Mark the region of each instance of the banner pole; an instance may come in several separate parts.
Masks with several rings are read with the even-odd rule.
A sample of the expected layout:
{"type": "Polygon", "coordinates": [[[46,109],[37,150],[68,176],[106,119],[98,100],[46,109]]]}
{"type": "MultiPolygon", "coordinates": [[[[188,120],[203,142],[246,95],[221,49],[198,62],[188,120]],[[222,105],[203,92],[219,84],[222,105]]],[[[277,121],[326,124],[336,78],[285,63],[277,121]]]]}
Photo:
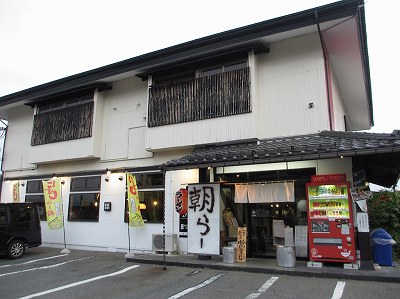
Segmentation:
{"type": "Polygon", "coordinates": [[[130,209],[129,204],[130,206],[129,197],[129,186],[128,182],[129,178],[127,171],[125,176],[126,180],[126,191],[125,205],[127,206],[128,212],[127,222],[128,240],[128,252],[125,256],[126,259],[132,258],[135,256],[133,252],[131,252],[131,246],[130,227],[130,209]]]}
{"type": "Polygon", "coordinates": [[[128,224],[128,252],[131,252],[131,250],[130,243],[131,245],[130,238],[130,232],[129,221],[128,224]]]}
{"type": "Polygon", "coordinates": [[[63,254],[69,254],[70,252],[70,250],[66,248],[66,236],[65,229],[64,218],[64,214],[63,216],[63,229],[64,245],[64,249],[60,252],[63,254]]]}
{"type": "Polygon", "coordinates": [[[66,237],[65,230],[64,217],[63,218],[63,230],[64,244],[64,249],[66,249],[66,237]]]}
{"type": "MultiPolygon", "coordinates": [[[[165,218],[166,214],[165,193],[164,194],[164,201],[163,218],[163,270],[166,270],[166,259],[165,246],[166,228],[166,223],[165,218]]],[[[165,185],[165,180],[166,176],[165,174],[165,170],[163,170],[163,181],[165,185]]],[[[172,227],[174,224],[173,222],[173,224],[172,227]]]]}
{"type": "Polygon", "coordinates": [[[131,251],[130,229],[129,220],[129,215],[128,217],[128,224],[127,222],[128,228],[128,252],[125,256],[125,258],[129,259],[130,258],[134,258],[135,254],[132,252],[131,251]]]}
{"type": "Polygon", "coordinates": [[[66,240],[65,223],[65,219],[64,221],[65,215],[64,206],[64,202],[62,194],[63,194],[62,187],[61,180],[60,183],[60,194],[62,201],[61,200],[62,206],[62,216],[63,230],[64,248],[60,253],[63,254],[69,254],[70,252],[70,251],[66,246],[66,240]]]}

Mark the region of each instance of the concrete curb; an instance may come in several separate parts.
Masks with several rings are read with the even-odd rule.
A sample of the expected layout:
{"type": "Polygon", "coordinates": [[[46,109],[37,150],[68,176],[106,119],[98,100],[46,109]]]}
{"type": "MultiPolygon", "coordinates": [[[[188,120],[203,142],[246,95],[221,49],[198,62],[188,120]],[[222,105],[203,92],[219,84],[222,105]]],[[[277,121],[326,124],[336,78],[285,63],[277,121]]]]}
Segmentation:
{"type": "Polygon", "coordinates": [[[166,261],[154,259],[132,258],[127,258],[126,261],[142,264],[162,265],[169,266],[186,267],[208,269],[213,269],[223,271],[234,271],[254,273],[260,273],[275,274],[293,276],[316,277],[320,278],[341,279],[345,279],[363,281],[370,281],[385,282],[400,283],[400,275],[391,275],[384,273],[373,271],[354,270],[340,271],[330,271],[327,269],[316,268],[296,269],[296,267],[292,268],[279,268],[251,267],[236,266],[235,264],[209,263],[182,262],[178,261],[166,261]]]}

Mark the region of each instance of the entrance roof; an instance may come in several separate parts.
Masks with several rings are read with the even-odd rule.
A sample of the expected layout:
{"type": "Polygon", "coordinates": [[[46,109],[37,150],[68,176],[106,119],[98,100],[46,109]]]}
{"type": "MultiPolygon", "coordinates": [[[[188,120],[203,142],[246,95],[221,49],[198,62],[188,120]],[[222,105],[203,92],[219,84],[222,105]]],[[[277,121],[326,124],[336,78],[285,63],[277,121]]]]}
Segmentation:
{"type": "Polygon", "coordinates": [[[242,165],[296,161],[349,157],[362,158],[366,172],[367,181],[386,187],[390,187],[397,183],[400,173],[400,130],[394,130],[391,134],[383,133],[324,131],[312,134],[282,137],[273,138],[260,140],[256,139],[225,143],[197,146],[192,153],[181,158],[172,160],[164,164],[165,169],[182,169],[242,165]]]}

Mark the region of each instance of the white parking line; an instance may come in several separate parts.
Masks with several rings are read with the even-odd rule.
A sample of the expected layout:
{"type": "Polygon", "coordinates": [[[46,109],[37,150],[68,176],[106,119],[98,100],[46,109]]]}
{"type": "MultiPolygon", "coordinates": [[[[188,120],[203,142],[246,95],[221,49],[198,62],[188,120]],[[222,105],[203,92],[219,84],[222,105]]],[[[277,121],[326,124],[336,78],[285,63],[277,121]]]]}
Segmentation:
{"type": "Polygon", "coordinates": [[[119,271],[108,274],[95,277],[85,280],[73,283],[63,286],[52,289],[45,291],[33,294],[26,296],[18,298],[21,299],[25,299],[32,298],[48,294],[59,291],[65,289],[77,286],[83,284],[98,280],[109,277],[115,276],[126,272],[132,269],[139,267],[141,265],[135,265],[123,269],[119,271]]]}
{"type": "Polygon", "coordinates": [[[5,276],[7,276],[20,273],[33,271],[37,270],[44,269],[52,268],[64,265],[65,264],[86,259],[92,258],[95,256],[90,256],[92,257],[86,257],[78,259],[67,261],[60,263],[59,263],[52,265],[39,267],[27,269],[19,271],[11,272],[0,274],[0,277],[5,276]]]}
{"type": "Polygon", "coordinates": [[[252,299],[256,298],[266,291],[267,289],[273,285],[273,283],[280,277],[272,277],[266,281],[258,290],[258,292],[252,293],[247,296],[246,299],[252,299]]]}
{"type": "Polygon", "coordinates": [[[344,289],[346,283],[341,281],[338,281],[331,299],[340,299],[342,296],[344,289]]]}
{"type": "Polygon", "coordinates": [[[28,264],[33,263],[39,261],[51,259],[61,257],[69,255],[67,254],[61,254],[63,255],[52,256],[39,259],[37,259],[21,263],[13,264],[9,264],[0,266],[0,268],[3,268],[12,266],[28,264]]]}
{"type": "Polygon", "coordinates": [[[195,290],[203,287],[211,283],[221,277],[225,275],[227,273],[219,273],[211,277],[205,281],[195,286],[194,286],[182,291],[181,292],[170,297],[167,299],[176,299],[181,297],[195,290]]]}

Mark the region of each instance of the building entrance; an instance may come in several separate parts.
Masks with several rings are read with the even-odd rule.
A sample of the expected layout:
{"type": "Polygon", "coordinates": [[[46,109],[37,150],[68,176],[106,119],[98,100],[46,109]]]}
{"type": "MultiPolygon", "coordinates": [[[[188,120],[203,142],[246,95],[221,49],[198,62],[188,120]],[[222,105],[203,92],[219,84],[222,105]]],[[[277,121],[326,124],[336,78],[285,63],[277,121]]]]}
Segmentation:
{"type": "MultiPolygon", "coordinates": [[[[276,257],[276,249],[274,245],[273,234],[273,220],[283,220],[285,225],[293,228],[297,225],[307,225],[307,220],[306,213],[297,208],[298,201],[305,200],[305,184],[309,182],[311,175],[315,174],[315,168],[310,169],[290,170],[285,173],[285,180],[294,182],[294,202],[288,202],[249,203],[238,203],[235,199],[235,182],[229,182],[222,185],[222,197],[224,208],[232,212],[234,218],[238,226],[243,226],[247,227],[247,257],[276,257]]],[[[264,182],[269,182],[265,178],[271,179],[271,181],[278,180],[282,174],[276,171],[274,176],[271,172],[257,173],[249,173],[246,177],[250,180],[238,182],[238,184],[257,182],[261,182],[261,177],[264,177],[264,182]],[[253,179],[260,179],[256,181],[253,179]]],[[[222,232],[223,241],[235,241],[235,229],[225,227],[222,232]]],[[[228,177],[234,181],[239,177],[236,175],[224,175],[225,181],[228,177]]]]}
{"type": "Polygon", "coordinates": [[[294,203],[288,204],[277,204],[249,204],[247,208],[249,215],[249,255],[252,256],[259,257],[266,256],[264,257],[275,256],[275,249],[273,239],[273,220],[284,220],[286,226],[294,227],[295,223],[295,208],[294,203]]]}

